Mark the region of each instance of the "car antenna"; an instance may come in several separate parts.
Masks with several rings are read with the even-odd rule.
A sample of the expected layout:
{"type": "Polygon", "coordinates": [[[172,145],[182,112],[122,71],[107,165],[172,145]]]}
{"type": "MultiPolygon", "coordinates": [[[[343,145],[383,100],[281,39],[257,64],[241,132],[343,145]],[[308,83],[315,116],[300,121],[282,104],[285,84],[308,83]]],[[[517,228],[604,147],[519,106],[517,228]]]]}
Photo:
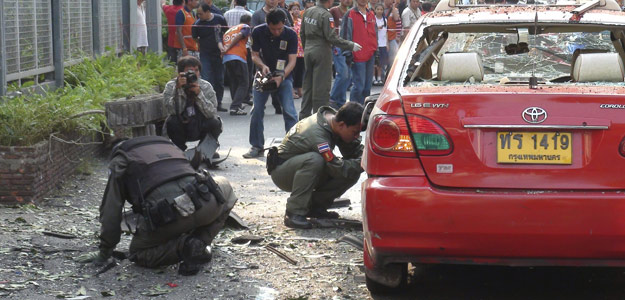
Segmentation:
{"type": "Polygon", "coordinates": [[[531,78],[530,76],[529,80],[529,88],[532,89],[537,89],[538,87],[538,80],[535,76],[536,62],[535,51],[536,45],[536,35],[538,31],[538,12],[537,7],[539,6],[535,3],[534,5],[535,9],[535,13],[534,32],[532,46],[532,47],[534,54],[529,53],[532,55],[533,65],[531,78]]]}

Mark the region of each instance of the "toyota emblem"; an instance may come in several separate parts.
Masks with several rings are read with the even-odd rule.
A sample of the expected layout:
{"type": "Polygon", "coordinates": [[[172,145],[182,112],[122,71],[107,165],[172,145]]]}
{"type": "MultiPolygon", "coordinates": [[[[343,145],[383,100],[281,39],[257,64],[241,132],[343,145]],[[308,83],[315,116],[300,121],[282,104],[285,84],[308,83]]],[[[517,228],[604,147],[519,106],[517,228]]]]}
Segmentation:
{"type": "Polygon", "coordinates": [[[547,117],[547,112],[543,109],[539,107],[530,107],[528,108],[527,108],[523,111],[522,116],[525,121],[529,123],[536,124],[541,123],[545,121],[547,117]]]}

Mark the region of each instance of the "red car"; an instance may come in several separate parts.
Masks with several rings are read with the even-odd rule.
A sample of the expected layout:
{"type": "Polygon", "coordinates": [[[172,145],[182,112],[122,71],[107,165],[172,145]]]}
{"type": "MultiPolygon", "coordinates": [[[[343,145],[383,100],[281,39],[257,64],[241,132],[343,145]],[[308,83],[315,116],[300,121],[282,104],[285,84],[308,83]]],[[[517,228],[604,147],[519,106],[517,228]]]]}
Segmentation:
{"type": "Polygon", "coordinates": [[[381,94],[368,100],[366,147],[362,164],[368,176],[362,187],[364,237],[364,260],[368,288],[374,293],[396,288],[406,281],[407,264],[478,264],[520,266],[625,266],[625,45],[625,14],[614,0],[599,0],[580,5],[570,2],[563,5],[454,6],[455,0],[440,2],[435,11],[420,18],[405,38],[381,94]]]}

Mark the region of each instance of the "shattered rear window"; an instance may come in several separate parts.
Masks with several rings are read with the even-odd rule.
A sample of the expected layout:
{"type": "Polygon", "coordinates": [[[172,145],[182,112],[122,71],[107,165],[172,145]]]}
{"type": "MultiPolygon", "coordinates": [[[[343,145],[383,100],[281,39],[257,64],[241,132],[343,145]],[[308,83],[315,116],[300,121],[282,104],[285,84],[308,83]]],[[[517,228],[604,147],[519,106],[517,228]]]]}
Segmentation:
{"type": "MultiPolygon", "coordinates": [[[[529,82],[530,77],[535,76],[541,84],[578,84],[571,81],[571,75],[573,55],[577,49],[587,49],[593,51],[613,53],[617,51],[612,43],[610,31],[588,32],[553,32],[537,34],[519,33],[514,29],[509,32],[451,32],[446,34],[446,38],[440,50],[434,50],[432,54],[436,59],[427,60],[428,55],[422,55],[420,60],[418,52],[415,56],[417,61],[421,60],[427,70],[419,70],[418,76],[414,76],[412,81],[406,80],[407,86],[419,86],[471,84],[519,84],[529,82]],[[482,81],[467,80],[466,82],[450,82],[437,80],[437,72],[438,62],[442,55],[451,52],[477,52],[481,58],[484,71],[484,77],[482,81]]],[[[600,84],[616,85],[625,86],[624,82],[605,82],[600,84]]],[[[413,65],[419,66],[413,57],[413,65]]],[[[426,52],[432,47],[425,48],[422,52],[426,52]]]]}

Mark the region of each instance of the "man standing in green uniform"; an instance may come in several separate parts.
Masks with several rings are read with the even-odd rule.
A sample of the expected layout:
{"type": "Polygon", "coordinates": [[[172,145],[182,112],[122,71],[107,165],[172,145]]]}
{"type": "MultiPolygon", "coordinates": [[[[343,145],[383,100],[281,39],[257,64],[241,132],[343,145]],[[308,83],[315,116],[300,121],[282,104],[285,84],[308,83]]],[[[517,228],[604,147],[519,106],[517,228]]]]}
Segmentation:
{"type": "Polygon", "coordinates": [[[223,225],[237,200],[228,181],[222,177],[213,178],[206,172],[196,173],[180,149],[163,137],[145,136],[125,141],[115,147],[109,167],[110,175],[100,208],[101,231],[99,237],[99,251],[91,252],[77,258],[78,262],[102,264],[109,260],[120,239],[124,205],[125,201],[130,201],[133,212],[138,215],[136,228],[129,248],[130,260],[143,267],[153,268],[180,262],[179,271],[180,275],[193,275],[198,273],[204,264],[208,263],[212,256],[208,247],[223,225]]]}
{"type": "Polygon", "coordinates": [[[308,229],[313,227],[306,217],[317,218],[339,218],[337,213],[327,211],[335,199],[341,195],[357,182],[363,169],[360,164],[363,151],[363,146],[360,139],[362,107],[359,103],[349,102],[336,111],[329,107],[321,107],[316,114],[298,122],[287,134],[278,148],[278,165],[270,173],[273,182],[281,189],[292,193],[287,201],[284,223],[287,227],[308,229]],[[335,157],[332,151],[337,145],[343,157],[335,157]]]}
{"type": "Polygon", "coordinates": [[[362,48],[359,44],[342,39],[337,35],[333,27],[334,19],[328,10],[331,6],[333,2],[329,0],[318,0],[317,5],[306,10],[303,16],[300,32],[300,36],[304,50],[305,75],[303,85],[303,97],[299,119],[302,120],[314,113],[321,107],[329,104],[329,94],[331,86],[332,62],[332,45],[336,46],[344,50],[353,51],[358,51],[362,48]]]}

